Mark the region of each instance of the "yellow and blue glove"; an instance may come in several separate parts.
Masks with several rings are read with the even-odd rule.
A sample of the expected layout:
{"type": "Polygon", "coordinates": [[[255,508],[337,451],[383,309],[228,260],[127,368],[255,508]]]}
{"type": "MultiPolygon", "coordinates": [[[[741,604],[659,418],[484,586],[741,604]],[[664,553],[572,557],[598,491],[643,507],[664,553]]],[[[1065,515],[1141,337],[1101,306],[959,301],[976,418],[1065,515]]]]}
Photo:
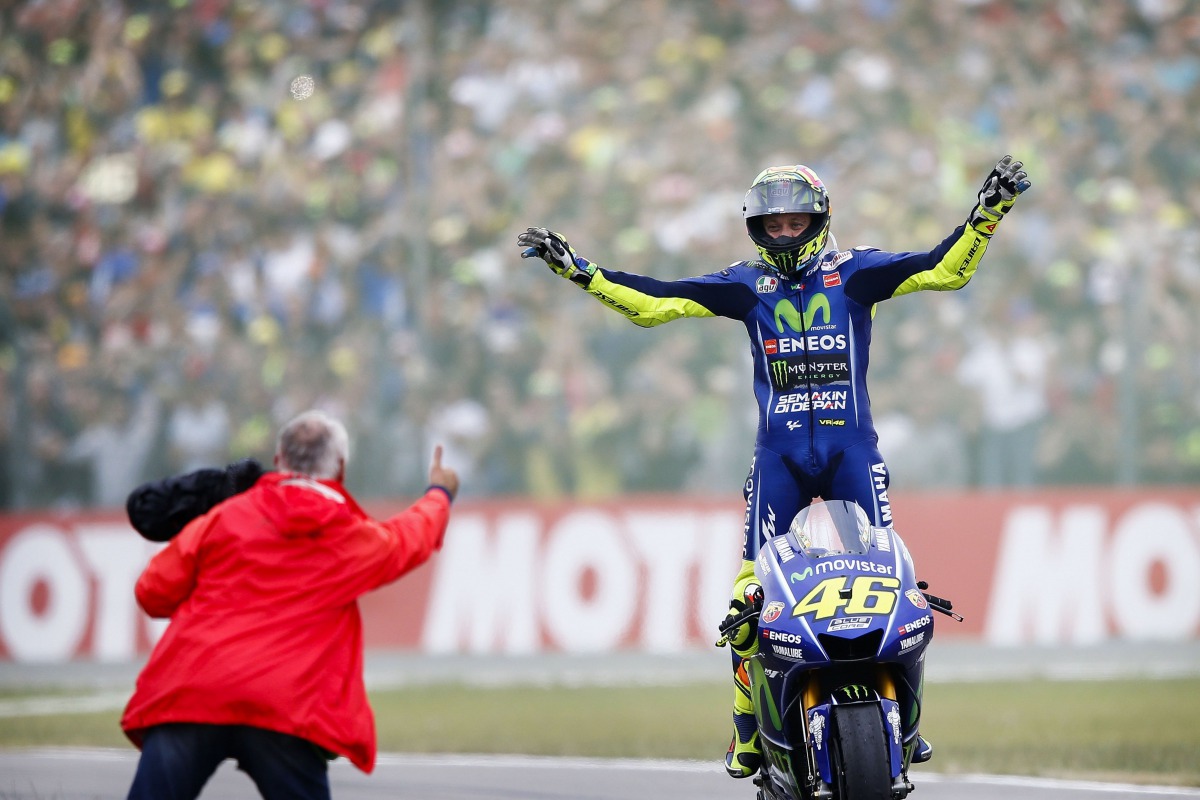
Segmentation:
{"type": "Polygon", "coordinates": [[[1006,155],[997,164],[986,179],[977,199],[978,203],[971,213],[967,224],[981,235],[990,238],[1001,220],[1010,210],[1018,196],[1030,187],[1031,183],[1021,161],[1014,161],[1012,155],[1006,155]]]}
{"type": "Polygon", "coordinates": [[[596,270],[596,265],[579,256],[561,235],[540,227],[530,227],[518,236],[517,245],[524,248],[522,258],[539,257],[545,261],[552,271],[578,285],[587,288],[596,270]]]}

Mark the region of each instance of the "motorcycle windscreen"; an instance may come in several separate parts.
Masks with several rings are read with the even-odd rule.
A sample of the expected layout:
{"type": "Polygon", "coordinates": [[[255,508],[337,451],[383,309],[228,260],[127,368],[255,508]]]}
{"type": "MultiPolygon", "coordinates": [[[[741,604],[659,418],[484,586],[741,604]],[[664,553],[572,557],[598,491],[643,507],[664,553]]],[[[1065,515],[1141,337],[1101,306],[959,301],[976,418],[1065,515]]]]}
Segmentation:
{"type": "Polygon", "coordinates": [[[873,527],[864,510],[853,501],[818,501],[801,510],[793,520],[788,532],[795,540],[803,554],[810,558],[847,554],[864,554],[869,550],[873,535],[873,527]]]}

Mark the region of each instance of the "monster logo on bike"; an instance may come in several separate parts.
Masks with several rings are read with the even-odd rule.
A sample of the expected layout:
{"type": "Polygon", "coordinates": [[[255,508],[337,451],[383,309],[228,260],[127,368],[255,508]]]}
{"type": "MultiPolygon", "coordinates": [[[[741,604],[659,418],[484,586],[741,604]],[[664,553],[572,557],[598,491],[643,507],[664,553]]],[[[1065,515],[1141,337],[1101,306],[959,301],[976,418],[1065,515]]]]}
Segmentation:
{"type": "Polygon", "coordinates": [[[860,684],[851,684],[840,687],[836,692],[844,701],[850,701],[865,700],[870,698],[872,693],[867,687],[860,684]]]}

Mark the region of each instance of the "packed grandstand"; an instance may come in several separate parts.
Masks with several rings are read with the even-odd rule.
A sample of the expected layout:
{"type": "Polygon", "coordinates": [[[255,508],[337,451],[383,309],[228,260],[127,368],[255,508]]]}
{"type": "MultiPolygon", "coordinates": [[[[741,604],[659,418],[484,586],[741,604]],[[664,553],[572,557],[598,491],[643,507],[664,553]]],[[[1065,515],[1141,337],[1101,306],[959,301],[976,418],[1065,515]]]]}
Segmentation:
{"type": "Polygon", "coordinates": [[[432,441],[443,442],[469,497],[601,498],[636,492],[736,492],[746,472],[755,422],[745,338],[735,322],[685,321],[649,332],[625,323],[582,292],[568,292],[513,245],[527,225],[547,225],[599,265],[668,278],[708,273],[755,254],[740,214],[742,193],[765,165],[807,163],[829,186],[836,241],[897,251],[929,249],[967,217],[981,175],[1006,151],[1024,159],[1036,184],[993,242],[980,273],[963,292],[905,297],[878,308],[871,362],[873,410],[897,488],[1197,483],[1200,468],[1200,9],[1169,0],[1019,2],[572,0],[358,2],[45,0],[0,7],[0,508],[116,507],[139,480],[249,456],[270,459],[273,430],[299,410],[321,406],[345,418],[355,437],[351,484],[364,498],[418,493],[432,441]]]}

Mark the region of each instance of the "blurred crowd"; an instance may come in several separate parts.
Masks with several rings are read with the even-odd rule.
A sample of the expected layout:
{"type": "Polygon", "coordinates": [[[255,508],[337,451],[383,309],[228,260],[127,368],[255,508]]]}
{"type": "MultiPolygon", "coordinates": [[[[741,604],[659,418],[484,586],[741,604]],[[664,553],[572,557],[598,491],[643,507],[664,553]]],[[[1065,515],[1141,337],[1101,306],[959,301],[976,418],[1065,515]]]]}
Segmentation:
{"type": "Polygon", "coordinates": [[[1024,160],[1035,185],[1001,227],[975,280],[960,293],[910,295],[878,306],[870,369],[875,416],[896,489],[1200,483],[1200,51],[1200,7],[1184,0],[963,0],[930,4],[915,0],[308,0],[0,0],[0,508],[116,507],[139,480],[251,456],[269,461],[278,424],[309,406],[344,417],[354,437],[349,485],[364,497],[415,495],[422,487],[433,442],[443,442],[468,497],[600,498],[635,492],[740,492],[756,424],[745,331],[733,320],[686,320],[646,332],[519,254],[515,234],[532,224],[562,232],[580,254],[603,266],[669,279],[707,273],[754,254],[740,214],[742,195],[762,167],[805,162],[828,185],[838,245],[928,250],[965,219],[987,170],[1006,152],[1024,160]]]}

